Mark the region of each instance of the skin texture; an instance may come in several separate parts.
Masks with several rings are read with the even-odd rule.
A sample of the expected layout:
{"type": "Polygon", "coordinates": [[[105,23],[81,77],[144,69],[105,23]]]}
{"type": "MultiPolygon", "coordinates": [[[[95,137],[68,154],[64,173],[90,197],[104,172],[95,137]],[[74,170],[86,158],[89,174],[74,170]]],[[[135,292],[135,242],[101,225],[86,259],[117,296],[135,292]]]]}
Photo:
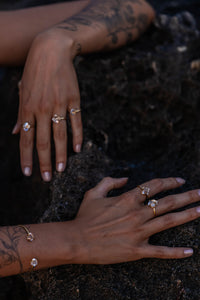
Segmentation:
{"type": "Polygon", "coordinates": [[[200,216],[200,207],[195,207],[177,212],[175,210],[196,202],[200,200],[200,190],[195,190],[158,199],[155,195],[160,192],[180,187],[184,183],[184,179],[178,178],[155,179],[141,185],[150,188],[150,198],[156,197],[159,203],[156,209],[156,218],[152,209],[143,203],[146,199],[138,187],[119,196],[115,197],[107,197],[108,192],[113,189],[120,188],[126,184],[127,178],[116,179],[110,178],[104,178],[97,186],[87,192],[84,197],[78,213],[75,219],[67,222],[27,225],[27,228],[35,235],[35,240],[31,243],[26,240],[27,234],[23,228],[17,226],[0,228],[0,276],[6,276],[16,274],[23,272],[30,271],[30,262],[33,257],[37,258],[39,263],[36,269],[40,269],[65,264],[111,264],[137,260],[150,257],[166,259],[176,258],[177,259],[191,256],[193,252],[192,248],[182,247],[169,247],[150,245],[149,240],[150,236],[167,229],[194,220],[200,216]]]}
{"type": "Polygon", "coordinates": [[[20,86],[20,100],[18,120],[13,132],[16,133],[20,132],[20,143],[21,165],[23,173],[29,177],[32,173],[32,154],[34,143],[34,137],[36,134],[36,143],[42,178],[46,181],[50,181],[52,176],[51,151],[51,130],[53,130],[53,134],[56,153],[56,169],[60,172],[64,171],[67,161],[67,134],[66,121],[64,120],[57,124],[52,123],[51,119],[54,114],[70,118],[73,136],[73,150],[80,153],[83,139],[81,115],[80,112],[75,115],[70,114],[71,109],[79,109],[81,105],[80,102],[80,96],[77,78],[73,63],[74,59],[77,55],[106,50],[112,50],[128,43],[136,39],[148,26],[154,18],[154,11],[145,1],[141,0],[118,1],[114,0],[106,1],[95,0],[93,1],[88,1],[87,5],[79,12],[59,23],[51,28],[36,35],[29,50],[20,86]],[[32,128],[27,132],[23,131],[21,125],[27,121],[31,124],[32,128]]]}

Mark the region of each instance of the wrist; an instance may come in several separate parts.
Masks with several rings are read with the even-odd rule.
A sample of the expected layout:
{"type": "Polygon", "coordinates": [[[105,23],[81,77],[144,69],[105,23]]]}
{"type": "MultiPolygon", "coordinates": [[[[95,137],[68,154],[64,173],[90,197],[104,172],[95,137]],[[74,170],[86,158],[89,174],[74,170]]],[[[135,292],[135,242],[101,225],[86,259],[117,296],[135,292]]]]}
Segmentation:
{"type": "Polygon", "coordinates": [[[66,55],[67,55],[73,60],[76,56],[80,54],[81,52],[80,46],[76,39],[76,38],[57,28],[51,28],[37,35],[33,43],[40,47],[44,45],[50,49],[62,49],[66,55]]]}

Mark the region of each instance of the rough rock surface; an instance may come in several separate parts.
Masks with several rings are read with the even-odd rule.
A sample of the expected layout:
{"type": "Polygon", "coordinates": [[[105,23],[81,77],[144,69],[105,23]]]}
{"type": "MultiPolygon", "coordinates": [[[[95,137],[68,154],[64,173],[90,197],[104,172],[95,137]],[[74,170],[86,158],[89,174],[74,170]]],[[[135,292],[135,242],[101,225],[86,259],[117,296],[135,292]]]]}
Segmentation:
{"type": "MultiPolygon", "coordinates": [[[[2,216],[2,224],[13,224],[38,221],[43,222],[69,220],[75,217],[85,191],[96,184],[101,178],[108,175],[116,177],[129,176],[129,182],[123,190],[111,193],[112,195],[128,190],[149,179],[156,177],[181,176],[187,180],[186,185],[177,191],[182,191],[199,187],[200,157],[200,120],[199,116],[200,78],[200,44],[199,33],[192,15],[185,11],[172,17],[160,14],[151,29],[137,42],[120,50],[107,54],[99,54],[77,59],[76,66],[80,84],[84,130],[84,144],[82,153],[75,155],[72,151],[70,142],[68,167],[63,175],[55,173],[51,185],[41,183],[36,156],[35,161],[36,169],[31,179],[24,179],[20,172],[18,158],[19,153],[13,153],[12,149],[17,149],[17,138],[12,138],[8,134],[12,127],[17,109],[17,82],[21,76],[19,70],[8,72],[2,81],[1,98],[6,96],[0,118],[2,139],[0,143],[1,157],[0,166],[6,172],[1,175],[1,191],[6,200],[0,212],[2,216]],[[8,197],[9,185],[13,185],[8,197]],[[12,121],[7,123],[8,115],[12,121]],[[11,104],[14,109],[10,114],[11,104]],[[14,90],[9,89],[10,84],[14,90]]],[[[200,279],[199,236],[200,222],[197,220],[153,236],[150,242],[154,244],[173,246],[193,246],[195,253],[192,258],[181,260],[169,260],[147,259],[135,262],[106,266],[69,265],[7,278],[1,280],[0,299],[83,300],[126,300],[130,299],[145,300],[158,300],[199,299],[200,291],[200,279]]]]}

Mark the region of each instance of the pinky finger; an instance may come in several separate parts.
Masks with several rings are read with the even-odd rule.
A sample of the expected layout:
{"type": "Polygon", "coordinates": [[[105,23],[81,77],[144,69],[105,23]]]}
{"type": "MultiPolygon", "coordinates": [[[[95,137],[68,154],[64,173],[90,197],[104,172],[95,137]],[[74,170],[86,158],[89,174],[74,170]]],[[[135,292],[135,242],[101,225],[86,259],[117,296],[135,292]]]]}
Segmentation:
{"type": "Polygon", "coordinates": [[[193,250],[192,248],[174,247],[158,246],[154,246],[150,245],[144,250],[143,251],[144,257],[152,258],[169,259],[179,259],[189,257],[193,255],[193,250]]]}

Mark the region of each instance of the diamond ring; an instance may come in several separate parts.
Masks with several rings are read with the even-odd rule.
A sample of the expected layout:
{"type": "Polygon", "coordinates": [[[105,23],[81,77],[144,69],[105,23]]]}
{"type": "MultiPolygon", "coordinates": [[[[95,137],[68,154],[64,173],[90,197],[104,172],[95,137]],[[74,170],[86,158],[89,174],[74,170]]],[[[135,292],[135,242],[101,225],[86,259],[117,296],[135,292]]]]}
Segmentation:
{"type": "Polygon", "coordinates": [[[138,185],[138,187],[141,191],[141,194],[145,196],[146,196],[146,200],[148,197],[150,192],[150,188],[148,187],[138,185]]]}
{"type": "Polygon", "coordinates": [[[72,108],[70,111],[71,116],[72,115],[77,115],[75,114],[81,112],[81,109],[76,109],[72,108]]]}
{"type": "Polygon", "coordinates": [[[56,114],[54,114],[54,116],[52,118],[52,122],[56,123],[54,124],[58,124],[61,122],[59,121],[66,120],[66,118],[62,116],[60,116],[56,114]]]}
{"type": "Polygon", "coordinates": [[[156,216],[156,205],[157,207],[159,202],[157,200],[153,199],[148,201],[148,206],[153,209],[154,216],[156,216]]]}
{"type": "Polygon", "coordinates": [[[28,122],[26,122],[22,124],[22,129],[26,132],[28,132],[33,126],[28,122]]]}

